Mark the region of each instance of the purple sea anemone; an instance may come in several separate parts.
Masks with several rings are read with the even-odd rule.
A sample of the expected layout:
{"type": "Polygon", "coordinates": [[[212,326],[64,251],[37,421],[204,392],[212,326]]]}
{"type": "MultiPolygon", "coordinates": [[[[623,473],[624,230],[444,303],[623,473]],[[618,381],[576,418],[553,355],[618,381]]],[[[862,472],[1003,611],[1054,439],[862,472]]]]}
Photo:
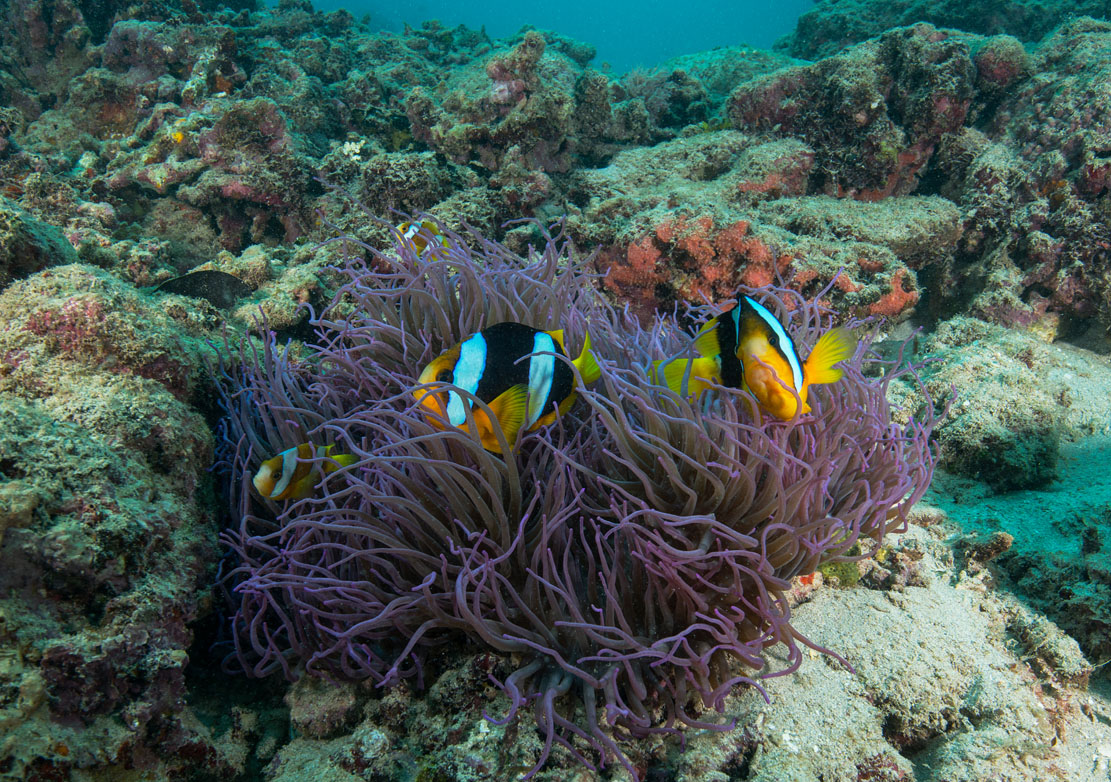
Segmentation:
{"type": "MultiPolygon", "coordinates": [[[[894,424],[885,393],[890,381],[914,369],[877,359],[865,338],[840,382],[812,389],[813,414],[785,422],[761,416],[747,392],[720,387],[696,405],[647,381],[650,363],[689,351],[692,337],[673,317],[660,316],[647,328],[606,302],[587,266],[562,235],[544,234],[526,259],[480,236],[445,233],[447,243],[422,260],[407,243],[386,254],[361,244],[345,270],[349,281],[315,323],[319,342],[298,359],[269,339],[228,372],[226,435],[237,525],[224,536],[240,562],[229,580],[240,600],[235,618],[236,662],[251,676],[309,674],[390,684],[421,673],[422,656],[434,644],[461,638],[512,657],[518,667],[499,684],[511,702],[505,721],[529,707],[546,742],[535,766],[544,765],[555,742],[589,765],[613,757],[632,769],[619,741],[699,725],[704,709],[719,710],[731,688],[796,669],[805,640],[791,626],[786,594],[790,580],[906,524],[907,511],[929,484],[935,459],[927,443],[934,418],[894,424]],[[603,375],[556,424],[523,436],[508,458],[489,453],[469,433],[435,428],[417,410],[411,390],[425,363],[471,333],[506,319],[565,332],[569,354],[575,355],[588,330],[603,375]],[[265,501],[250,489],[250,478],[263,460],[305,441],[357,456],[357,463],[326,475],[315,496],[287,504],[265,501]],[[779,643],[789,650],[787,670],[768,671],[762,652],[779,643]]],[[[805,352],[831,319],[820,307],[785,289],[752,292],[783,318],[805,352]]]]}

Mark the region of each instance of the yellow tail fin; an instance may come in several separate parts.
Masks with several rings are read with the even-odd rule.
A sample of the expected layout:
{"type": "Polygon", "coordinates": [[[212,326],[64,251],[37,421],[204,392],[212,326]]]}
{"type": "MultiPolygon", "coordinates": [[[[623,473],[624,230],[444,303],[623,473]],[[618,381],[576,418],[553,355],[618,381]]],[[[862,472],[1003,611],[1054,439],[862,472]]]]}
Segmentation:
{"type": "Polygon", "coordinates": [[[589,384],[595,381],[600,377],[601,371],[599,366],[591,350],[591,345],[589,333],[585,335],[583,348],[578,358],[573,361],[573,363],[580,373],[584,384],[589,384]]]}
{"type": "Polygon", "coordinates": [[[358,462],[358,458],[352,454],[332,454],[331,452],[335,445],[330,445],[324,448],[323,454],[326,458],[324,462],[324,472],[328,474],[342,468],[358,462]],[[335,463],[338,463],[338,467],[335,463]]]}
{"type": "Polygon", "coordinates": [[[837,327],[823,334],[809,355],[805,363],[803,372],[806,384],[810,385],[835,382],[843,376],[843,370],[833,366],[839,362],[850,359],[855,351],[858,341],[857,336],[846,327],[837,327]]]}
{"type": "Polygon", "coordinates": [[[710,382],[720,382],[720,373],[716,359],[700,357],[693,359],[678,359],[667,362],[661,361],[654,362],[651,373],[653,382],[664,385],[677,394],[694,396],[697,400],[708,387],[710,382]],[[664,364],[661,378],[660,366],[664,364]]]}

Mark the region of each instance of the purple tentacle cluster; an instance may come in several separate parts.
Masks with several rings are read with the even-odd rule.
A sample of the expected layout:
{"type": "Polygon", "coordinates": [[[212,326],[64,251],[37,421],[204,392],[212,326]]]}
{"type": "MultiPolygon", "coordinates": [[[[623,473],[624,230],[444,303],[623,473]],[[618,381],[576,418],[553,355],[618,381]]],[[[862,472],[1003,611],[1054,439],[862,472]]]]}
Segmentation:
{"type": "MultiPolygon", "coordinates": [[[[235,624],[238,664],[252,676],[281,673],[372,679],[384,686],[421,673],[421,656],[433,645],[464,637],[521,662],[500,685],[512,703],[505,721],[530,707],[546,741],[537,769],[557,742],[590,765],[590,750],[630,765],[615,738],[699,727],[702,709],[718,709],[732,687],[796,669],[806,641],[791,627],[786,594],[791,579],[905,525],[907,512],[929,484],[935,459],[927,443],[934,418],[894,424],[884,391],[893,378],[915,371],[900,361],[881,362],[863,341],[840,382],[811,389],[812,414],[786,423],[762,415],[747,392],[721,387],[695,404],[647,381],[650,362],[688,352],[692,336],[674,317],[660,316],[647,328],[603,300],[583,258],[557,233],[524,258],[481,236],[445,233],[447,245],[421,260],[408,244],[387,255],[364,245],[345,270],[349,281],[316,322],[319,340],[310,358],[296,361],[271,339],[229,372],[227,435],[237,526],[224,535],[240,561],[230,580],[240,598],[235,624]],[[466,432],[437,430],[416,410],[411,390],[424,364],[467,335],[507,319],[546,329],[563,328],[573,356],[588,330],[603,376],[551,427],[524,435],[509,458],[491,454],[466,432]],[[266,502],[250,489],[250,477],[264,459],[303,442],[335,446],[334,452],[355,454],[357,463],[326,476],[314,497],[287,503],[266,502]],[[767,672],[761,652],[780,643],[790,652],[787,670],[767,672]]],[[[757,291],[806,347],[830,324],[829,314],[787,289],[757,291]]]]}

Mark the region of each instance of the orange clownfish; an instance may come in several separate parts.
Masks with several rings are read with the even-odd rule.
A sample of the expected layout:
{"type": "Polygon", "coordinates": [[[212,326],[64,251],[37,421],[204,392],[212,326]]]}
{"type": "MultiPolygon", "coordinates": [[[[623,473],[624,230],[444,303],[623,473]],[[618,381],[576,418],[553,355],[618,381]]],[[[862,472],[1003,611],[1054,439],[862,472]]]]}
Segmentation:
{"type": "Polygon", "coordinates": [[[447,239],[437,225],[433,221],[426,220],[421,222],[407,221],[395,226],[396,240],[403,245],[407,243],[411,244],[418,256],[424,255],[426,249],[432,247],[434,252],[436,248],[446,247],[448,243],[447,239]]]}
{"type": "Polygon", "coordinates": [[[302,499],[311,495],[323,476],[356,462],[358,458],[349,454],[331,455],[333,446],[314,446],[309,443],[303,443],[295,447],[285,450],[262,464],[252,481],[255,488],[263,497],[271,500],[302,499]]]}
{"type": "MultiPolygon", "coordinates": [[[[511,447],[520,430],[530,431],[552,422],[570,408],[576,396],[574,372],[559,356],[566,356],[562,331],[543,331],[515,322],[502,322],[470,336],[433,360],[422,372],[418,381],[422,385],[436,382],[452,384],[486,403],[511,447]]],[[[439,428],[445,428],[445,424],[462,429],[466,427],[467,411],[469,406],[482,446],[493,453],[502,453],[490,415],[453,389],[420,387],[413,392],[428,421],[439,428]]],[[[584,384],[599,378],[600,370],[592,353],[588,334],[581,354],[571,362],[577,368],[584,384]]]]}
{"type": "Polygon", "coordinates": [[[858,340],[854,333],[845,327],[834,328],[822,335],[805,362],[801,361],[793,341],[777,318],[764,306],[748,296],[742,296],[735,306],[710,320],[700,331],[694,343],[698,358],[655,362],[654,375],[658,376],[661,363],[664,384],[677,393],[687,393],[697,398],[713,383],[749,390],[763,408],[779,419],[790,420],[799,412],[808,413],[812,410],[807,402],[809,386],[835,382],[842,377],[843,371],[833,365],[852,357],[858,340]]]}

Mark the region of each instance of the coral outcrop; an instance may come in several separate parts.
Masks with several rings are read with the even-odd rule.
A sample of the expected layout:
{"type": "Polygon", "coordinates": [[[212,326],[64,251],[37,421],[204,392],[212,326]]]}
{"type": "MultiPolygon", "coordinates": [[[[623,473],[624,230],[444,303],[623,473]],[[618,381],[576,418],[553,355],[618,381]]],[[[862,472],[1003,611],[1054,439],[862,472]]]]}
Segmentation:
{"type": "Polygon", "coordinates": [[[814,8],[802,14],[794,32],[777,42],[776,48],[802,59],[815,60],[834,55],[848,46],[882,34],[886,30],[919,22],[985,35],[1005,34],[1027,42],[1036,42],[1074,16],[1107,16],[1107,6],[1100,0],[1068,0],[1049,4],[1026,0],[989,0],[977,3],[965,3],[952,0],[906,0],[894,3],[881,0],[817,0],[814,8]]]}
{"type": "Polygon", "coordinates": [[[78,769],[139,765],[166,775],[184,773],[195,753],[209,758],[210,768],[232,772],[233,764],[213,747],[208,733],[182,705],[193,623],[201,613],[216,554],[215,519],[204,497],[211,491],[206,473],[212,458],[212,436],[203,417],[191,405],[204,373],[198,348],[181,343],[182,332],[199,328],[173,319],[186,310],[170,306],[167,313],[109,274],[84,265],[49,268],[7,287],[0,297],[0,543],[5,566],[0,573],[0,643],[13,654],[0,671],[4,769],[18,778],[66,778],[78,769]]]}

